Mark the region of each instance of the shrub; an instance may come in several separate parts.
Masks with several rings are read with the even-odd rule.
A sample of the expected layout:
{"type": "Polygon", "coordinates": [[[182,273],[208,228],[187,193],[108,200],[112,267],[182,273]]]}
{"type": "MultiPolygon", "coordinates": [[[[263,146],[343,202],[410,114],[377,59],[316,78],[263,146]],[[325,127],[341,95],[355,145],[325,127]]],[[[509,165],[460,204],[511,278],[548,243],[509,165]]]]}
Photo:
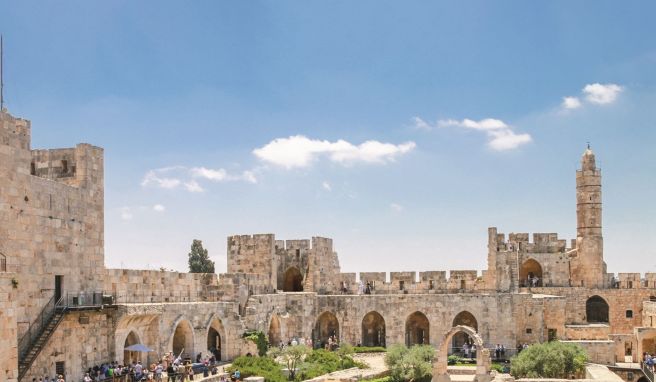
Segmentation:
{"type": "Polygon", "coordinates": [[[449,365],[453,365],[457,364],[460,360],[460,359],[461,358],[456,355],[451,355],[447,357],[447,364],[449,365]]]}
{"type": "Polygon", "coordinates": [[[300,366],[300,370],[298,374],[301,380],[311,379],[321,375],[344,369],[360,366],[351,358],[349,348],[344,348],[341,353],[339,351],[333,352],[322,349],[315,350],[308,355],[300,366]]]}
{"type": "Polygon", "coordinates": [[[397,344],[389,348],[385,357],[385,362],[390,370],[390,377],[392,382],[413,381],[419,381],[430,380],[432,369],[431,363],[434,357],[434,348],[427,345],[416,345],[410,348],[403,345],[397,344]]]}
{"type": "Polygon", "coordinates": [[[369,353],[386,352],[387,350],[386,348],[382,347],[365,347],[361,346],[357,347],[357,346],[353,348],[353,349],[355,353],[369,353]]]}
{"type": "Polygon", "coordinates": [[[584,349],[577,344],[554,341],[548,343],[533,345],[523,351],[517,356],[512,359],[511,370],[511,374],[516,378],[567,378],[571,375],[580,375],[584,370],[588,357],[584,349]]]}
{"type": "Polygon", "coordinates": [[[288,379],[282,374],[281,365],[271,358],[265,357],[252,357],[242,356],[237,358],[233,361],[231,366],[226,369],[227,372],[232,373],[236,370],[240,371],[242,379],[251,376],[259,376],[264,377],[267,382],[284,382],[288,379]]]}
{"type": "Polygon", "coordinates": [[[258,354],[261,358],[266,355],[268,348],[268,341],[266,335],[261,331],[251,330],[253,331],[248,331],[243,334],[242,337],[253,342],[257,345],[258,350],[258,354]]]}

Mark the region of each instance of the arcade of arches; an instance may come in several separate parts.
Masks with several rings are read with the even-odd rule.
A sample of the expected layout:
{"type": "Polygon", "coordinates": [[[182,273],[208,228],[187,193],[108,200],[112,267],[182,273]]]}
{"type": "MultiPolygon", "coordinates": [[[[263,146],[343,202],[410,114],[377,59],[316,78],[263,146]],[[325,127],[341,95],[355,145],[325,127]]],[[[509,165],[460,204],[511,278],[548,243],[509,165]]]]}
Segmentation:
{"type": "Polygon", "coordinates": [[[303,277],[301,273],[298,268],[294,267],[289,267],[285,272],[283,282],[283,292],[299,292],[303,291],[303,277]]]}
{"type": "MultiPolygon", "coordinates": [[[[139,352],[124,350],[123,361],[126,364],[130,364],[133,362],[141,361],[141,353],[139,352]]],[[[130,346],[135,345],[140,343],[139,337],[134,331],[130,331],[128,335],[125,340],[124,349],[130,346]]]]}
{"type": "Polygon", "coordinates": [[[605,300],[601,296],[596,295],[589,298],[586,302],[586,319],[588,323],[609,323],[609,306],[605,300]]]}
{"type": "Polygon", "coordinates": [[[405,329],[406,345],[409,346],[415,345],[430,344],[429,327],[429,322],[426,316],[421,312],[417,311],[408,316],[406,320],[405,329]]]}
{"type": "MultiPolygon", "coordinates": [[[[463,311],[458,313],[454,319],[451,327],[456,327],[460,325],[465,326],[472,328],[476,331],[478,331],[478,326],[476,318],[469,311],[463,311]]],[[[463,345],[466,343],[471,346],[473,342],[472,338],[464,331],[459,331],[453,335],[452,340],[452,352],[456,352],[462,349],[463,345]]]]}
{"type": "Polygon", "coordinates": [[[372,311],[365,315],[362,321],[362,346],[379,347],[385,347],[386,343],[385,322],[382,316],[378,312],[372,311]]]}
{"type": "Polygon", "coordinates": [[[339,323],[336,317],[333,313],[329,312],[323,312],[318,318],[316,322],[313,335],[313,339],[315,343],[320,342],[322,345],[328,342],[329,337],[333,336],[339,340],[339,323]]]}
{"type": "Polygon", "coordinates": [[[540,264],[536,260],[532,259],[527,259],[522,265],[520,271],[520,281],[523,286],[531,286],[530,281],[531,280],[535,279],[537,286],[542,286],[543,276],[542,268],[540,264]]]}
{"type": "Polygon", "coordinates": [[[219,319],[215,318],[212,321],[208,329],[207,342],[207,349],[214,355],[217,360],[222,360],[222,333],[225,333],[223,325],[219,319]]]}
{"type": "Polygon", "coordinates": [[[177,325],[174,332],[172,340],[172,344],[171,348],[176,356],[182,353],[184,357],[190,358],[192,357],[194,341],[193,338],[193,329],[189,321],[181,320],[177,325]]]}

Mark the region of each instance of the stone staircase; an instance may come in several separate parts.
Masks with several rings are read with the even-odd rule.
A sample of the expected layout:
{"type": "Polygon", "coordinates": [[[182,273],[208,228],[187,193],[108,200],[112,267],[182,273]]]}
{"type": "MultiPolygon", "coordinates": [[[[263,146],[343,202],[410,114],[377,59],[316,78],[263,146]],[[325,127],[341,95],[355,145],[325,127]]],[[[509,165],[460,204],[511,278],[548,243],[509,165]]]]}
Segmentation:
{"type": "Polygon", "coordinates": [[[41,351],[47,344],[50,337],[54,333],[66,314],[66,309],[62,307],[58,307],[52,298],[34,322],[30,326],[19,342],[18,380],[21,381],[36,359],[41,351]]]}

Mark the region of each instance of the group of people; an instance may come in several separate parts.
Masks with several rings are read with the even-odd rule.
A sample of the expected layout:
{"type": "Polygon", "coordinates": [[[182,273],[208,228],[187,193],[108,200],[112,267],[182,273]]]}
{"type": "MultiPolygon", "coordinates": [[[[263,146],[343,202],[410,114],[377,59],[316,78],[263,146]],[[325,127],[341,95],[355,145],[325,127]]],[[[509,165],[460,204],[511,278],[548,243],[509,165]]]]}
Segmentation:
{"type": "Polygon", "coordinates": [[[361,280],[358,285],[358,294],[371,294],[374,288],[374,287],[371,282],[367,282],[366,284],[361,280]]]}
{"type": "Polygon", "coordinates": [[[289,346],[304,345],[312,349],[317,348],[323,348],[327,350],[333,351],[339,348],[339,342],[335,335],[333,334],[325,341],[320,340],[315,343],[311,338],[294,337],[289,339],[286,343],[281,340],[278,346],[281,351],[286,347],[289,346]]]}
{"type": "Polygon", "coordinates": [[[311,338],[307,338],[307,339],[300,337],[291,337],[285,344],[285,342],[281,340],[278,346],[280,350],[283,350],[285,347],[290,346],[304,345],[309,347],[312,348],[314,344],[311,338]]]}
{"type": "Polygon", "coordinates": [[[500,359],[505,359],[505,355],[506,351],[505,346],[501,344],[496,344],[494,351],[495,357],[495,359],[499,360],[500,359]]]}
{"type": "Polygon", "coordinates": [[[648,353],[649,352],[644,352],[643,355],[643,361],[647,368],[653,372],[654,370],[654,365],[656,362],[656,355],[653,356],[648,353]]]}
{"type": "Polygon", "coordinates": [[[65,382],[63,375],[58,375],[51,378],[47,376],[37,378],[33,378],[32,381],[33,382],[65,382]]]}
{"type": "Polygon", "coordinates": [[[466,358],[475,358],[477,349],[475,344],[470,344],[466,342],[465,342],[462,347],[463,356],[466,358]]]}

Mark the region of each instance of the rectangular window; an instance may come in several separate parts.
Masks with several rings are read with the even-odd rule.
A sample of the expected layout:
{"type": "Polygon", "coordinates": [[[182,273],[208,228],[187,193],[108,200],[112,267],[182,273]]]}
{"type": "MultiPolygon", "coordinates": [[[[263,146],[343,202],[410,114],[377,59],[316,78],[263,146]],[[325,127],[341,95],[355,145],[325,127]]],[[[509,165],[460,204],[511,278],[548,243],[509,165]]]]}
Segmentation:
{"type": "Polygon", "coordinates": [[[626,310],[626,318],[633,318],[633,311],[631,310],[626,310]]]}
{"type": "Polygon", "coordinates": [[[34,162],[31,162],[30,173],[32,175],[36,175],[36,167],[34,162]]]}
{"type": "Polygon", "coordinates": [[[557,331],[558,330],[549,328],[548,331],[548,341],[553,341],[557,340],[557,331]]]}
{"type": "Polygon", "coordinates": [[[64,174],[68,173],[68,162],[67,160],[63,160],[61,161],[62,167],[62,171],[64,174]]]}
{"type": "Polygon", "coordinates": [[[434,280],[429,280],[429,290],[433,290],[434,288],[434,280]]]}
{"type": "Polygon", "coordinates": [[[632,281],[628,281],[627,283],[628,285],[626,286],[630,289],[633,288],[633,283],[632,281]]]}
{"type": "Polygon", "coordinates": [[[399,288],[400,290],[404,290],[404,281],[400,281],[399,284],[399,288]]]}
{"type": "Polygon", "coordinates": [[[532,334],[532,329],[530,328],[526,328],[526,334],[532,334]]]}
{"type": "Polygon", "coordinates": [[[65,362],[63,361],[59,361],[55,363],[55,373],[58,375],[64,375],[65,377],[65,362]]]}
{"type": "Polygon", "coordinates": [[[460,280],[460,289],[464,289],[466,288],[466,284],[465,280],[460,280]]]}

